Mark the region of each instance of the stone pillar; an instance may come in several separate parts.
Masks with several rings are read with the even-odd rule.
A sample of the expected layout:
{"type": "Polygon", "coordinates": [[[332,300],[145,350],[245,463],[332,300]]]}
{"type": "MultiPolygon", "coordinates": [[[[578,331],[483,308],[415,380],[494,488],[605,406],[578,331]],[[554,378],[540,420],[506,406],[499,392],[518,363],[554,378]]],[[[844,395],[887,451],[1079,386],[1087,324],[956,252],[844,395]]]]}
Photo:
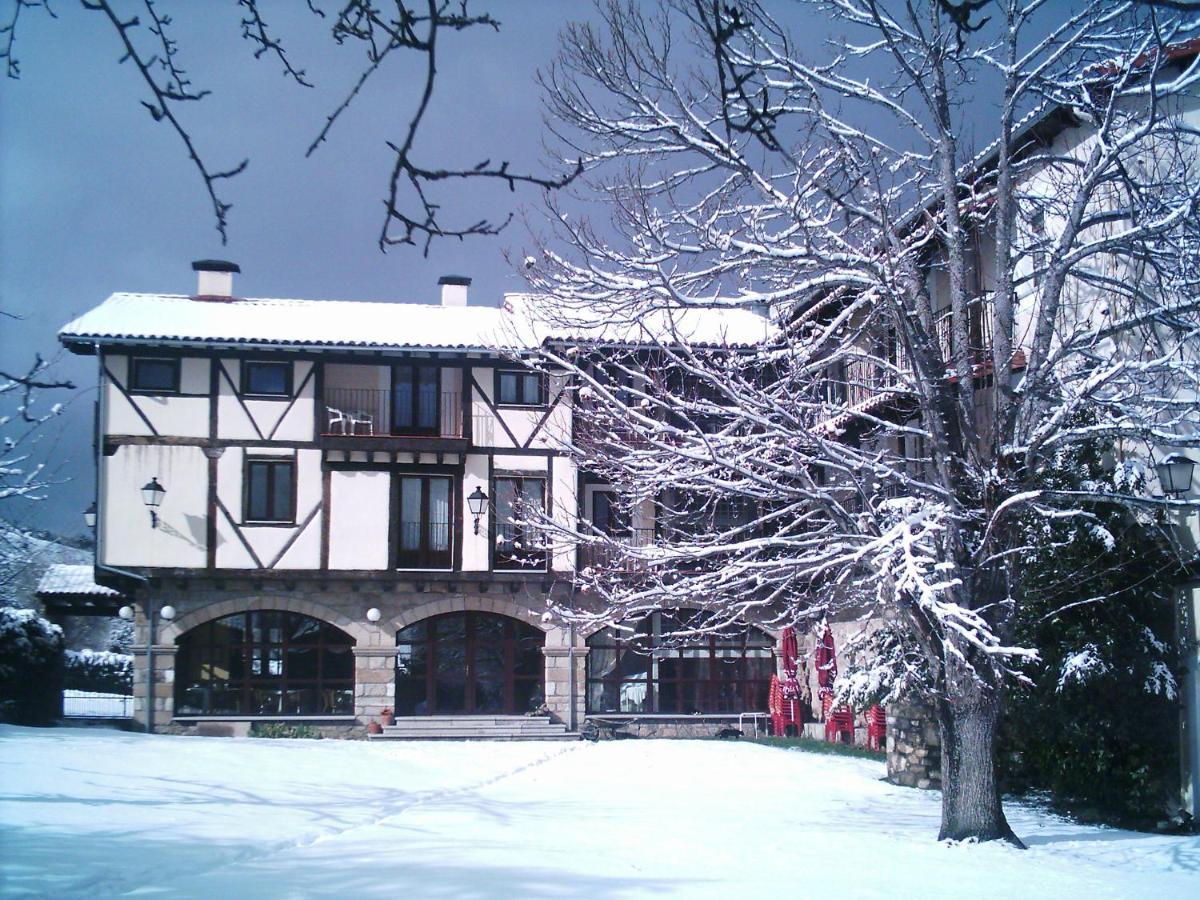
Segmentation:
{"type": "MultiPolygon", "coordinates": [[[[154,729],[157,733],[167,731],[173,715],[175,668],[177,646],[173,644],[156,644],[153,648],[154,663],[153,684],[154,729]]],[[[148,722],[147,709],[147,682],[149,674],[147,664],[147,646],[143,643],[130,648],[134,657],[132,686],[133,692],[133,718],[137,729],[145,730],[148,722]]],[[[139,632],[144,636],[145,628],[139,628],[139,632]]]]}
{"type": "Polygon", "coordinates": [[[887,717],[887,780],[895,784],[923,789],[941,789],[941,764],[940,731],[932,709],[922,703],[911,702],[889,706],[887,717]]]}
{"type": "Polygon", "coordinates": [[[553,628],[546,635],[546,641],[543,651],[545,658],[545,702],[551,713],[553,719],[578,729],[582,725],[585,709],[585,689],[587,648],[577,635],[575,645],[571,646],[569,628],[553,628]],[[571,676],[572,660],[574,665],[574,681],[571,676]]]}
{"type": "Polygon", "coordinates": [[[379,717],[384,708],[394,709],[395,675],[395,648],[393,640],[391,647],[354,647],[353,651],[355,662],[355,714],[362,726],[379,717]]]}

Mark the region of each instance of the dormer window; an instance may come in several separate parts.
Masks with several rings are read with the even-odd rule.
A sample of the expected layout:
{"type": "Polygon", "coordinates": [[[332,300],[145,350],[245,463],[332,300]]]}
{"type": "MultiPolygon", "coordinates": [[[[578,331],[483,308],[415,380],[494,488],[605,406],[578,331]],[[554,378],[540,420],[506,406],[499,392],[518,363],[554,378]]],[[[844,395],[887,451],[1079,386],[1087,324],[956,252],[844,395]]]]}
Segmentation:
{"type": "Polygon", "coordinates": [[[133,357],[130,364],[130,388],[131,392],[159,394],[178,393],[180,389],[180,359],[139,357],[133,357]]]}
{"type": "Polygon", "coordinates": [[[292,395],[292,364],[288,362],[255,362],[247,361],[242,363],[241,395],[250,397],[287,398],[292,395]]]}

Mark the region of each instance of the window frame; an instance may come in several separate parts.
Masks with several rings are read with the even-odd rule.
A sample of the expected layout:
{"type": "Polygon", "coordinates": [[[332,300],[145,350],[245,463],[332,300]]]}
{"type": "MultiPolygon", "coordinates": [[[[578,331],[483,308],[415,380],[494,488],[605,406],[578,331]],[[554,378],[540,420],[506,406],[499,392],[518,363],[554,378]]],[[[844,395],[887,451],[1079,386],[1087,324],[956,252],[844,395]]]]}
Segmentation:
{"type": "Polygon", "coordinates": [[[658,715],[686,716],[694,714],[726,715],[759,709],[758,697],[765,701],[776,663],[775,640],[758,626],[746,626],[736,638],[707,634],[676,642],[662,643],[658,636],[662,629],[663,612],[656,612],[642,620],[633,636],[603,629],[587,641],[589,650],[584,682],[585,707],[587,714],[658,715]],[[622,684],[645,686],[643,709],[628,711],[594,708],[593,694],[597,685],[602,691],[615,685],[619,698],[622,684]],[[611,676],[597,675],[594,666],[599,665],[604,655],[596,650],[612,653],[611,676]],[[731,688],[736,699],[733,709],[719,708],[722,688],[731,688]],[[685,708],[684,698],[697,695],[708,709],[685,708]],[[768,660],[760,677],[752,671],[751,659],[768,660]],[[664,685],[673,697],[675,709],[663,710],[664,685]],[[736,669],[729,677],[720,677],[718,666],[731,662],[736,669]],[[697,660],[694,674],[686,674],[682,660],[697,660]],[[622,661],[631,656],[639,665],[623,669],[622,661]]]}
{"type": "Polygon", "coordinates": [[[445,472],[426,472],[406,470],[396,472],[392,480],[392,514],[390,518],[395,531],[390,540],[391,568],[397,570],[422,571],[428,570],[443,571],[454,569],[456,552],[459,545],[460,501],[459,497],[461,480],[445,472]],[[404,478],[415,478],[421,480],[420,545],[416,551],[406,551],[400,546],[403,538],[399,528],[402,524],[403,482],[404,478]],[[431,550],[431,533],[430,506],[431,500],[430,483],[434,478],[448,481],[448,509],[449,515],[447,548],[443,551],[431,550]]]}
{"type": "Polygon", "coordinates": [[[257,360],[242,360],[240,364],[240,394],[243,398],[277,400],[291,400],[294,392],[294,364],[287,361],[257,360]],[[255,366],[263,366],[277,368],[283,368],[285,372],[285,388],[283,392],[261,392],[249,390],[249,369],[255,366]]]}
{"type": "Polygon", "coordinates": [[[268,609],[237,612],[202,623],[180,636],[175,695],[177,715],[187,718],[205,718],[217,716],[326,718],[353,715],[356,678],[353,657],[354,639],[340,628],[316,617],[294,611],[268,609]],[[275,712],[254,708],[255,690],[279,691],[282,706],[290,692],[311,691],[320,697],[340,692],[342,709],[333,708],[275,712]],[[211,685],[225,685],[229,694],[237,698],[237,711],[210,707],[193,713],[184,702],[188,691],[206,682],[211,685]],[[312,650],[315,654],[315,675],[299,675],[291,673],[292,649],[312,650]],[[237,639],[222,641],[216,639],[216,625],[239,618],[240,633],[237,639]],[[329,674],[327,664],[332,654],[346,654],[348,674],[340,676],[329,674]],[[300,620],[310,620],[319,626],[312,640],[293,640],[300,620]],[[211,677],[221,653],[229,665],[228,674],[225,678],[211,677]],[[273,619],[279,623],[279,640],[273,640],[270,631],[273,619]],[[277,655],[280,672],[271,674],[270,667],[277,655]],[[256,659],[263,663],[263,670],[255,674],[253,666],[256,659]],[[199,677],[207,667],[211,676],[207,680],[199,677]],[[232,677],[236,667],[241,667],[237,678],[232,677]],[[253,639],[257,624],[259,640],[253,639]]]}
{"type": "MultiPolygon", "coordinates": [[[[275,456],[246,454],[243,463],[243,493],[242,524],[252,526],[293,527],[296,523],[298,476],[297,456],[275,456]],[[251,516],[251,473],[253,466],[266,463],[270,474],[274,466],[289,465],[291,470],[290,481],[290,511],[287,517],[255,518],[251,516]]],[[[274,485],[276,480],[269,474],[267,480],[268,507],[270,513],[275,513],[274,485]]]]}
{"type": "Polygon", "coordinates": [[[129,357],[128,384],[128,390],[129,394],[146,395],[177,395],[181,393],[181,361],[179,357],[169,357],[140,355],[129,357]],[[137,383],[140,368],[143,363],[167,364],[171,368],[172,378],[171,388],[153,388],[139,387],[137,383]]]}
{"type": "MultiPolygon", "coordinates": [[[[537,481],[542,483],[542,508],[544,512],[550,505],[550,484],[549,473],[514,473],[506,472],[493,475],[492,484],[492,508],[490,541],[491,569],[500,571],[546,572],[550,569],[551,554],[549,548],[529,551],[520,551],[514,552],[500,549],[499,530],[504,524],[500,522],[499,507],[499,482],[504,481],[514,481],[523,483],[527,481],[537,481]],[[532,560],[532,564],[523,562],[523,559],[532,560]]],[[[520,496],[525,495],[522,489],[520,496]]]]}
{"type": "Polygon", "coordinates": [[[405,362],[390,364],[389,420],[391,424],[390,433],[396,436],[440,436],[442,432],[442,366],[434,363],[405,362]],[[419,425],[420,395],[421,380],[419,375],[421,371],[432,371],[434,375],[434,425],[423,427],[419,425]],[[409,382],[410,406],[413,425],[402,426],[398,423],[397,406],[400,384],[397,374],[399,369],[410,369],[413,375],[409,382]]]}
{"type": "Polygon", "coordinates": [[[528,369],[493,369],[493,396],[497,408],[543,409],[549,406],[549,390],[547,373],[528,369]],[[510,402],[503,400],[501,394],[501,384],[504,376],[512,376],[517,378],[517,400],[510,402]],[[532,376],[536,378],[537,388],[537,399],[531,403],[525,395],[523,386],[527,383],[525,379],[532,376]]]}

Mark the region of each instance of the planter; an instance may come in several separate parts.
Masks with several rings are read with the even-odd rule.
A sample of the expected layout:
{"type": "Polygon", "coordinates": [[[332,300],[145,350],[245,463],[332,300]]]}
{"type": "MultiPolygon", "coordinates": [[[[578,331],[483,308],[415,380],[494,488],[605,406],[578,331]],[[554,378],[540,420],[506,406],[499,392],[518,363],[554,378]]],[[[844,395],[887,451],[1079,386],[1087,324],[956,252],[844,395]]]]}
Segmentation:
{"type": "Polygon", "coordinates": [[[383,726],[392,726],[395,722],[393,711],[390,709],[383,709],[380,715],[380,721],[383,726]]]}
{"type": "Polygon", "coordinates": [[[368,734],[375,735],[382,734],[382,726],[376,722],[369,722],[367,728],[368,734]]]}

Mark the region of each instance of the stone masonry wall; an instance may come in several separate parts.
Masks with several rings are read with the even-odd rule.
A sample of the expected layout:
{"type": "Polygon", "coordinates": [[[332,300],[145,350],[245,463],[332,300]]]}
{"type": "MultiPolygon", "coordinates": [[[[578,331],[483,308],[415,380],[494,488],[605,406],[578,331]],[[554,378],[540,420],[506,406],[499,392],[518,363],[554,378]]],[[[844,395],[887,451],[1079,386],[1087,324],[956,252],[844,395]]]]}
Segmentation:
{"type": "MultiPolygon", "coordinates": [[[[447,612],[481,611],[510,616],[545,631],[545,701],[556,721],[571,722],[568,631],[541,620],[546,606],[545,587],[539,583],[495,582],[483,587],[475,582],[438,581],[384,584],[349,580],[230,580],[196,577],[158,580],[145,589],[156,610],[170,604],[177,611],[173,621],[158,620],[154,645],[154,731],[166,733],[196,733],[201,726],[209,731],[227,729],[240,734],[246,726],[224,723],[173,722],[176,641],[184,632],[214,618],[250,610],[279,609],[312,616],[339,627],[355,640],[355,707],[353,720],[311,721],[311,725],[330,737],[360,736],[385,708],[394,707],[396,631],[415,622],[447,612]],[[380,621],[372,624],[366,616],[371,607],[381,611],[380,621]]],[[[134,718],[136,727],[146,726],[147,640],[149,636],[145,595],[135,598],[134,718]]],[[[582,722],[586,651],[582,637],[576,636],[576,723],[582,722]]]]}
{"type": "Polygon", "coordinates": [[[941,789],[941,759],[940,732],[932,710],[920,704],[911,703],[887,708],[887,780],[895,784],[923,789],[941,789]]]}

